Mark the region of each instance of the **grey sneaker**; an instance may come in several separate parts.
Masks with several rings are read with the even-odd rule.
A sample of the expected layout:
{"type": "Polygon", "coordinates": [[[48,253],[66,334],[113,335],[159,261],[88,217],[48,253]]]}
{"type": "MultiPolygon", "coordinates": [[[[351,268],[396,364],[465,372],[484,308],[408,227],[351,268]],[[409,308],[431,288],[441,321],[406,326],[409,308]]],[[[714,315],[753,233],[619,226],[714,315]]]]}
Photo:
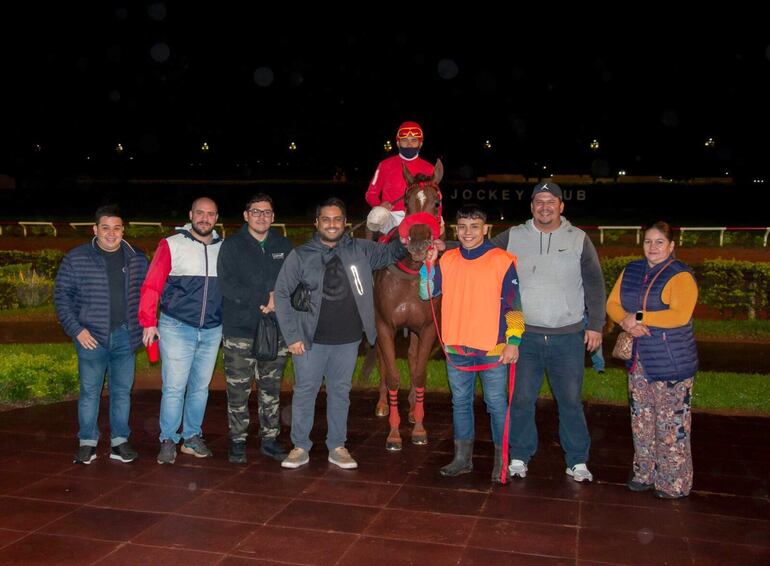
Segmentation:
{"type": "Polygon", "coordinates": [[[175,461],[177,453],[176,450],[176,444],[170,439],[166,439],[161,442],[161,447],[157,459],[157,464],[173,464],[175,461]]]}
{"type": "Polygon", "coordinates": [[[308,452],[301,448],[295,447],[281,463],[282,468],[296,469],[309,462],[309,456],[308,452]]]}
{"type": "Polygon", "coordinates": [[[357,463],[351,456],[348,450],[344,446],[340,446],[329,452],[328,462],[334,464],[343,469],[354,469],[358,467],[357,463]]]}
{"type": "Polygon", "coordinates": [[[73,458],[73,463],[87,465],[97,458],[97,454],[96,447],[92,446],[84,445],[80,446],[76,455],[74,459],[73,458]]]}
{"type": "Polygon", "coordinates": [[[527,473],[528,469],[527,465],[524,461],[516,459],[512,459],[509,464],[508,468],[511,478],[526,478],[527,473]]]}
{"type": "Polygon", "coordinates": [[[566,468],[566,474],[571,477],[577,482],[585,482],[589,483],[593,481],[593,475],[588,469],[585,463],[577,464],[571,468],[566,468]]]}
{"type": "Polygon", "coordinates": [[[180,449],[182,453],[192,455],[198,458],[205,458],[212,457],[213,455],[212,451],[207,447],[202,437],[196,435],[188,439],[184,440],[180,449]]]}
{"type": "Polygon", "coordinates": [[[138,458],[138,453],[127,441],[121,444],[113,447],[111,449],[110,459],[118,460],[125,463],[129,463],[138,458]]]}

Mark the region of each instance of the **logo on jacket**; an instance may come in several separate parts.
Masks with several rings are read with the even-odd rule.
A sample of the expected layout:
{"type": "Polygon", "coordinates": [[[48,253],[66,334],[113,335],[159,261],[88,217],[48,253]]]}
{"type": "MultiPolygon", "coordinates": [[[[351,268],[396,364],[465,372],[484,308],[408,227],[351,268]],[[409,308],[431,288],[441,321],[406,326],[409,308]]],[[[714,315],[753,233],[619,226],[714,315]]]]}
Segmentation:
{"type": "Polygon", "coordinates": [[[272,253],[272,259],[284,259],[285,254],[282,252],[278,253],[272,253]]]}

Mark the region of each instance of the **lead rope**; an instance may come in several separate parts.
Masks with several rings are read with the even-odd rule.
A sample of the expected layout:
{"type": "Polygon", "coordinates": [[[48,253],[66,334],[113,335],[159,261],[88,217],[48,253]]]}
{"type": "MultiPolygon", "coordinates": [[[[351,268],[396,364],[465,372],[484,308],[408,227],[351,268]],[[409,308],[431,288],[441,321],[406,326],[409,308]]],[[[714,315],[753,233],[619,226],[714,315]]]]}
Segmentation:
{"type": "MultiPolygon", "coordinates": [[[[516,363],[509,364],[508,401],[502,443],[502,461],[500,483],[504,485],[508,483],[507,470],[508,465],[509,445],[510,411],[515,387],[516,367],[516,363]]],[[[459,371],[470,372],[475,372],[493,368],[499,364],[488,364],[472,366],[460,367],[454,364],[451,360],[444,344],[438,324],[433,299],[433,291],[431,287],[431,276],[432,264],[426,264],[427,276],[427,288],[433,321],[437,332],[437,336],[445,356],[447,363],[459,371]]]]}

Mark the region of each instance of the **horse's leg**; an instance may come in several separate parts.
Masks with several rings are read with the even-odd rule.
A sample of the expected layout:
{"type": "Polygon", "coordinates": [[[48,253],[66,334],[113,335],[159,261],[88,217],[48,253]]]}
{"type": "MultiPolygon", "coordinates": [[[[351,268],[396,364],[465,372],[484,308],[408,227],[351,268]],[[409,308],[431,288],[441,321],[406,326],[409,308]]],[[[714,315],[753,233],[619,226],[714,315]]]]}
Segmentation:
{"type": "Polygon", "coordinates": [[[410,336],[410,340],[408,354],[408,359],[410,371],[410,391],[408,396],[409,404],[408,420],[410,424],[415,424],[415,413],[414,415],[416,399],[415,382],[414,377],[418,371],[418,367],[416,362],[419,354],[419,342],[420,342],[418,333],[412,332],[410,336]]]}
{"type": "Polygon", "coordinates": [[[414,361],[415,368],[412,377],[412,383],[414,387],[415,395],[415,400],[414,415],[415,421],[412,433],[412,443],[419,445],[427,444],[427,432],[424,427],[423,423],[424,419],[424,402],[427,366],[430,356],[435,338],[435,331],[432,325],[422,329],[419,335],[419,344],[414,361]]]}
{"type": "Polygon", "coordinates": [[[396,362],[396,357],[394,341],[394,329],[378,324],[378,335],[377,344],[381,375],[387,386],[389,410],[389,420],[390,430],[386,442],[386,449],[392,451],[402,450],[402,441],[399,431],[400,423],[400,416],[398,410],[398,391],[400,378],[396,362]]]}

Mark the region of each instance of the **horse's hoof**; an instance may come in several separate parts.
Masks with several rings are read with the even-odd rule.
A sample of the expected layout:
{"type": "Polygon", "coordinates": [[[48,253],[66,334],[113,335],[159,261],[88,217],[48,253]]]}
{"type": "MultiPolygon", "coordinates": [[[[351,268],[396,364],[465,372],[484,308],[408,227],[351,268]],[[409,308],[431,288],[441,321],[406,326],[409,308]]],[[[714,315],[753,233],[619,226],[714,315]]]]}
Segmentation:
{"type": "Polygon", "coordinates": [[[402,444],[399,440],[399,442],[393,442],[390,441],[386,442],[386,450],[392,452],[401,451],[402,449],[402,444]]]}
{"type": "Polygon", "coordinates": [[[408,415],[408,422],[411,424],[415,424],[416,422],[415,417],[413,412],[409,412],[408,415]]]}
{"type": "Polygon", "coordinates": [[[384,417],[389,415],[389,407],[387,404],[383,403],[378,403],[375,410],[375,415],[378,417],[384,417]]]}
{"type": "Polygon", "coordinates": [[[424,435],[413,435],[411,440],[413,444],[418,445],[427,445],[428,443],[427,435],[422,434],[424,435]]]}

